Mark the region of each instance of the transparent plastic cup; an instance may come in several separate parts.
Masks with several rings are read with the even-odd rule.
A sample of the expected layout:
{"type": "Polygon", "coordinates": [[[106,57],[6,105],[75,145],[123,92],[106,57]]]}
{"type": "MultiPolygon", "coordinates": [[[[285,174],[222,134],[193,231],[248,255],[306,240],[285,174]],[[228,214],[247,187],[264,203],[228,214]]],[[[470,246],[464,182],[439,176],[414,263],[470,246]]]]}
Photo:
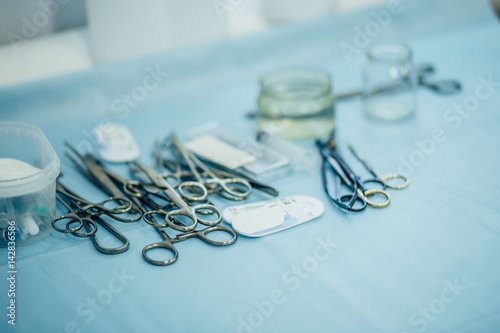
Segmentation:
{"type": "Polygon", "coordinates": [[[5,247],[14,236],[16,246],[30,244],[43,239],[51,233],[52,229],[51,223],[56,211],[56,202],[55,193],[56,179],[60,172],[60,161],[43,132],[37,127],[29,124],[17,122],[0,122],[0,246],[5,247]]]}

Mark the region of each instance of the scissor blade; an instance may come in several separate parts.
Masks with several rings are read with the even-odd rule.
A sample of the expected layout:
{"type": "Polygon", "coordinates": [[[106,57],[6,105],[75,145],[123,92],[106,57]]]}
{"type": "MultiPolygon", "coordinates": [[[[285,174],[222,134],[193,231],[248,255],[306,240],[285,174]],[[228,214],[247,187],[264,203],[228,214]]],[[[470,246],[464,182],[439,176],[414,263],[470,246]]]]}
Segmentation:
{"type": "Polygon", "coordinates": [[[132,169],[137,171],[141,171],[148,176],[148,177],[153,183],[156,186],[163,189],[166,188],[170,188],[170,186],[167,181],[156,172],[156,171],[149,167],[139,162],[134,161],[129,164],[132,169]]]}
{"type": "Polygon", "coordinates": [[[330,156],[326,156],[326,160],[335,171],[341,178],[344,183],[352,189],[354,190],[354,185],[349,178],[345,173],[340,165],[335,159],[330,156]]]}
{"type": "Polygon", "coordinates": [[[376,176],[376,172],[361,155],[350,145],[348,147],[354,156],[363,164],[365,168],[369,171],[375,176],[376,176]]]}

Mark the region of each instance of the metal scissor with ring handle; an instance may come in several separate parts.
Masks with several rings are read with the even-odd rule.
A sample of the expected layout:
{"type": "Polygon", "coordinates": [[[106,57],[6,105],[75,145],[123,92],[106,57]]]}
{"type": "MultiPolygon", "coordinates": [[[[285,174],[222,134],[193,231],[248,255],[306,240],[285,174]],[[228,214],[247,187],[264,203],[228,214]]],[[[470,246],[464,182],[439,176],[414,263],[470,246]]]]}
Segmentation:
{"type": "Polygon", "coordinates": [[[76,149],[72,147],[69,143],[65,142],[65,144],[72,153],[77,156],[84,165],[83,166],[74,158],[68,153],[67,156],[75,165],[83,175],[84,175],[97,187],[110,196],[110,198],[104,202],[110,201],[115,202],[121,201],[126,206],[130,206],[127,211],[126,217],[108,214],[118,221],[127,223],[139,221],[143,215],[138,209],[128,198],[121,189],[117,187],[103,170],[99,160],[94,156],[88,153],[85,157],[79,153],[76,149]]]}
{"type": "MultiPolygon", "coordinates": [[[[429,79],[436,71],[434,66],[431,64],[423,63],[416,65],[414,70],[416,77],[416,83],[421,86],[426,88],[439,95],[450,95],[458,93],[462,90],[462,86],[459,80],[453,79],[443,79],[433,80],[429,79]]],[[[381,86],[368,93],[374,95],[384,93],[389,93],[400,90],[405,84],[398,83],[389,85],[381,86]]],[[[359,90],[338,94],[336,96],[336,100],[349,99],[355,97],[362,97],[366,92],[359,90]]],[[[409,80],[412,78],[408,75],[404,75],[401,77],[405,80],[409,80]]]]}
{"type": "MultiPolygon", "coordinates": [[[[227,246],[233,244],[237,239],[236,233],[231,229],[224,226],[216,225],[198,231],[194,230],[179,234],[173,238],[168,235],[162,228],[156,227],[157,230],[163,238],[163,241],[158,242],[147,245],[142,251],[144,259],[151,264],[163,266],[172,264],[178,259],[178,251],[173,244],[192,238],[197,238],[208,244],[216,246],[227,246]],[[155,260],[148,255],[148,252],[154,249],[158,249],[159,248],[165,249],[171,252],[172,258],[165,260],[155,260]],[[212,239],[207,235],[217,231],[226,233],[231,236],[231,239],[224,241],[217,241],[212,239]]],[[[152,214],[164,214],[164,211],[150,211],[144,214],[144,220],[150,224],[154,225],[157,224],[154,220],[152,214]]]]}
{"type": "Polygon", "coordinates": [[[427,63],[423,63],[416,66],[416,71],[418,79],[418,84],[429,89],[434,92],[443,95],[449,95],[457,93],[461,91],[462,87],[461,83],[455,79],[440,79],[432,81],[432,80],[427,79],[436,72],[435,67],[431,64],[427,63]]]}
{"type": "MultiPolygon", "coordinates": [[[[252,192],[252,187],[247,180],[239,177],[225,178],[218,177],[214,172],[203,163],[193,154],[186,149],[174,135],[172,135],[170,140],[182,155],[192,173],[198,182],[203,184],[209,193],[216,193],[229,200],[240,200],[245,198],[252,192]],[[204,172],[203,176],[198,172],[197,168],[200,168],[204,172]]],[[[179,184],[179,189],[182,187],[179,184]]]]}
{"type": "MultiPolygon", "coordinates": [[[[161,142],[157,141],[155,145],[154,158],[155,165],[160,171],[159,175],[163,177],[173,188],[178,188],[182,181],[182,177],[186,174],[183,172],[181,167],[180,154],[178,150],[174,148],[168,137],[161,142]],[[165,171],[164,159],[162,153],[162,149],[166,147],[171,147],[174,154],[173,164],[169,168],[170,172],[165,171]]],[[[199,188],[199,184],[194,184],[194,187],[199,188]]]]}
{"type": "Polygon", "coordinates": [[[325,191],[332,201],[341,208],[348,211],[360,211],[366,208],[367,204],[373,207],[379,208],[386,207],[390,202],[390,196],[386,191],[378,189],[366,189],[358,178],[346,163],[335,150],[335,141],[329,140],[326,144],[318,140],[316,142],[323,160],[322,175],[325,191]],[[349,194],[342,195],[337,198],[330,193],[327,182],[327,168],[331,168],[338,176],[340,182],[341,181],[353,191],[349,194]],[[383,196],[386,199],[380,202],[369,199],[369,197],[379,195],[383,196]],[[360,206],[355,204],[358,202],[362,204],[360,206]]]}
{"type": "MultiPolygon", "coordinates": [[[[174,135],[171,135],[167,140],[172,144],[175,155],[175,169],[173,174],[167,174],[166,178],[172,177],[178,181],[177,188],[181,196],[187,200],[193,202],[206,200],[208,193],[207,189],[198,171],[191,158],[191,154],[181,145],[174,135]],[[181,155],[191,171],[191,174],[195,181],[182,181],[182,171],[180,157],[181,155]]],[[[163,167],[164,166],[163,159],[161,159],[157,162],[163,167]]]]}
{"type": "Polygon", "coordinates": [[[370,166],[362,156],[351,146],[348,147],[352,153],[375,178],[364,180],[363,182],[364,184],[369,183],[377,183],[383,186],[383,190],[384,189],[388,188],[397,190],[406,188],[409,184],[409,179],[402,175],[395,173],[384,176],[370,166]]]}
{"type": "Polygon", "coordinates": [[[55,218],[52,222],[52,225],[55,230],[64,233],[71,233],[76,236],[81,237],[88,237],[94,235],[97,230],[97,227],[95,223],[88,215],[82,214],[80,210],[76,210],[69,204],[58,194],[56,192],[56,199],[62,204],[63,204],[68,211],[68,213],[55,218]],[[86,224],[91,226],[89,233],[81,233],[77,232],[86,224]],[[65,228],[60,228],[56,223],[60,221],[65,221],[65,228]],[[75,227],[71,228],[71,224],[72,225],[76,223],[79,224],[75,227]]]}
{"type": "MultiPolygon", "coordinates": [[[[167,225],[181,231],[189,231],[194,230],[198,222],[210,226],[218,224],[222,219],[222,215],[218,209],[214,206],[209,204],[200,204],[192,206],[186,203],[168,182],[151,168],[139,162],[131,162],[130,165],[131,169],[135,172],[142,172],[147,175],[154,185],[161,189],[164,193],[178,208],[165,212],[165,221],[167,225]],[[184,216],[191,220],[191,224],[187,225],[176,223],[179,220],[174,217],[179,217],[184,216]],[[201,217],[200,215],[211,215],[214,214],[218,217],[214,220],[209,220],[201,217]],[[204,213],[200,213],[201,210],[204,213]]],[[[160,227],[164,227],[166,225],[159,225],[160,227]]]]}
{"type": "MultiPolygon", "coordinates": [[[[70,233],[75,236],[80,237],[90,237],[96,249],[100,252],[106,254],[118,254],[127,251],[129,247],[129,240],[122,234],[107,222],[100,217],[101,214],[106,214],[115,219],[116,214],[126,213],[130,209],[131,205],[125,208],[121,204],[117,209],[111,209],[104,207],[104,203],[117,198],[110,198],[98,204],[94,204],[90,203],[65,187],[61,184],[57,182],[56,186],[57,194],[57,198],[70,212],[56,218],[51,222],[54,229],[60,232],[66,233],[70,233]],[[109,248],[102,246],[96,236],[96,233],[98,229],[97,224],[101,225],[111,234],[124,245],[113,248],[109,248]],[[57,226],[58,221],[66,221],[66,226],[64,229],[57,226]],[[86,229],[86,233],[76,232],[83,227],[86,229]],[[70,227],[76,223],[79,224],[75,227],[70,227]],[[67,199],[65,202],[61,195],[67,199]]],[[[119,197],[120,203],[123,203],[123,199],[119,197]]]]}
{"type": "MultiPolygon", "coordinates": [[[[78,210],[84,215],[99,214],[97,215],[105,214],[115,219],[117,214],[122,214],[126,213],[130,211],[132,207],[132,203],[130,200],[119,197],[110,197],[98,203],[92,203],[84,199],[73,192],[64,186],[58,181],[56,183],[56,189],[57,193],[61,194],[65,197],[69,199],[75,206],[78,206],[78,210]],[[112,207],[108,207],[105,205],[109,203],[113,203],[112,207]]],[[[58,200],[64,203],[64,201],[58,200]]]]}
{"type": "MultiPolygon", "coordinates": [[[[218,177],[227,178],[242,178],[248,181],[252,187],[252,190],[256,189],[261,191],[272,196],[278,196],[280,191],[276,188],[258,181],[247,176],[242,174],[235,170],[230,170],[227,168],[218,165],[215,167],[211,164],[211,169],[218,177]]],[[[175,165],[177,161],[166,159],[162,161],[168,169],[174,170],[176,169],[175,165]]],[[[191,177],[192,175],[188,170],[179,172],[180,177],[191,177]]],[[[181,166],[187,166],[187,164],[181,164],[181,166]]]]}
{"type": "MultiPolygon", "coordinates": [[[[232,229],[222,226],[211,226],[205,229],[196,231],[190,231],[179,234],[173,239],[163,230],[161,225],[154,219],[153,214],[166,214],[165,210],[159,210],[157,204],[153,201],[147,199],[147,194],[140,192],[131,193],[131,199],[143,214],[144,221],[153,226],[162,237],[163,241],[147,245],[143,250],[143,256],[146,261],[152,264],[162,266],[173,264],[178,259],[178,252],[173,244],[191,238],[195,237],[200,239],[206,243],[217,246],[227,246],[232,244],[236,241],[237,237],[236,233],[232,229]],[[148,255],[148,252],[155,248],[162,248],[166,249],[172,253],[172,258],[165,260],[155,260],[148,255]],[[216,231],[221,231],[230,235],[231,239],[224,241],[217,241],[212,239],[207,235],[216,231]],[[149,211],[145,206],[146,205],[158,210],[149,211]]],[[[104,171],[115,181],[125,187],[129,184],[135,183],[130,181],[106,169],[104,171]]],[[[175,226],[179,225],[174,221],[175,226]]]]}

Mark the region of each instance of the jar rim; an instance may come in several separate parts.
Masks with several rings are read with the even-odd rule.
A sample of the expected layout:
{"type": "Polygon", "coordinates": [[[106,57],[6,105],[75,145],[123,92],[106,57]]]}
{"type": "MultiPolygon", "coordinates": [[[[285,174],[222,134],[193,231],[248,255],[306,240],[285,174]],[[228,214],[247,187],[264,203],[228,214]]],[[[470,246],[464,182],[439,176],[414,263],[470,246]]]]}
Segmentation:
{"type": "Polygon", "coordinates": [[[372,61],[377,61],[382,62],[393,63],[397,62],[398,63],[411,61],[413,56],[412,50],[408,45],[401,43],[389,43],[387,44],[378,44],[373,46],[368,49],[367,54],[368,59],[372,61]]]}
{"type": "Polygon", "coordinates": [[[260,80],[261,91],[261,95],[282,99],[308,99],[325,96],[332,93],[332,88],[330,75],[324,71],[318,70],[288,69],[277,71],[262,76],[260,80]]]}

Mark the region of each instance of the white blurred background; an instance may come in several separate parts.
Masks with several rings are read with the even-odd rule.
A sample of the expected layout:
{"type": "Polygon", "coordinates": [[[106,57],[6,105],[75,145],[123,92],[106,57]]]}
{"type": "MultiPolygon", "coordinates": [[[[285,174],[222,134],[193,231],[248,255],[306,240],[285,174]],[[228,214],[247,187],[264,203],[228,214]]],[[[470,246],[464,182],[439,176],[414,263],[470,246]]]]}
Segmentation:
{"type": "MultiPolygon", "coordinates": [[[[345,12],[364,6],[377,5],[385,0],[0,0],[0,86],[8,85],[90,67],[98,63],[114,61],[179,47],[225,38],[231,38],[270,28],[274,25],[287,24],[303,20],[310,20],[334,12],[345,12]]],[[[499,8],[500,0],[490,0],[499,8]]]]}
{"type": "Polygon", "coordinates": [[[95,64],[129,58],[160,51],[225,38],[229,38],[263,30],[279,24],[289,24],[297,21],[313,19],[337,11],[349,11],[361,6],[373,5],[384,0],[0,0],[0,86],[18,83],[90,67],[95,64]]]}

